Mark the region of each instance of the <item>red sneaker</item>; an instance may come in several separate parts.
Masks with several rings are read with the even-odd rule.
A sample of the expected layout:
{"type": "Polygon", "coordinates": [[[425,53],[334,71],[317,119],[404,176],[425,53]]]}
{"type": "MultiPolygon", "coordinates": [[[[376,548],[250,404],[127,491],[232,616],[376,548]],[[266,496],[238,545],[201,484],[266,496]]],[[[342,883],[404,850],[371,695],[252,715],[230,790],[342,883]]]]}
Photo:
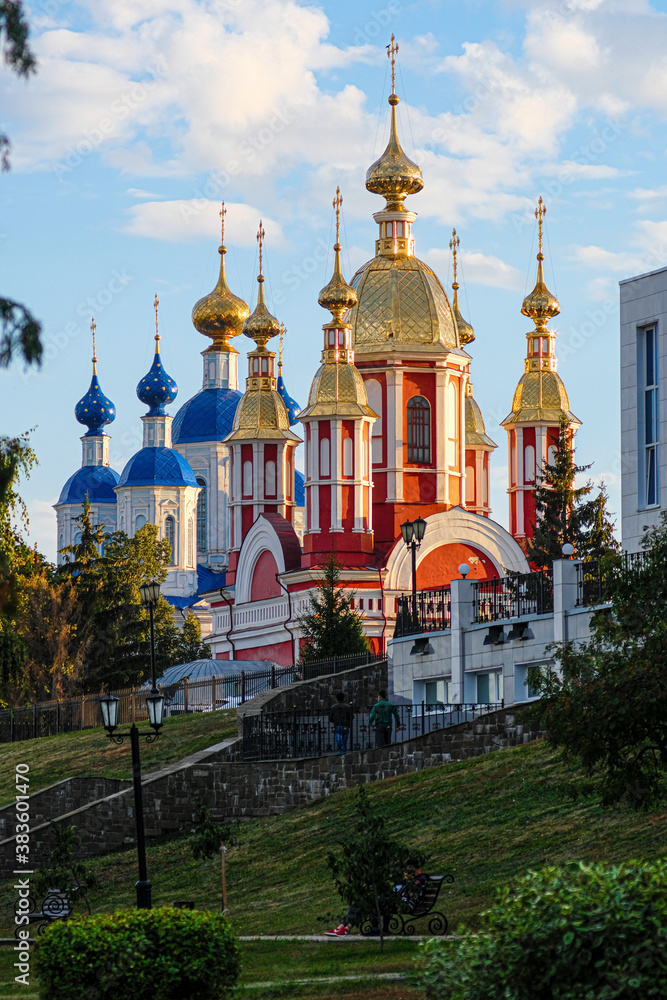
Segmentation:
{"type": "Polygon", "coordinates": [[[350,934],[349,930],[343,923],[337,927],[329,931],[325,932],[325,936],[345,936],[350,934]]]}

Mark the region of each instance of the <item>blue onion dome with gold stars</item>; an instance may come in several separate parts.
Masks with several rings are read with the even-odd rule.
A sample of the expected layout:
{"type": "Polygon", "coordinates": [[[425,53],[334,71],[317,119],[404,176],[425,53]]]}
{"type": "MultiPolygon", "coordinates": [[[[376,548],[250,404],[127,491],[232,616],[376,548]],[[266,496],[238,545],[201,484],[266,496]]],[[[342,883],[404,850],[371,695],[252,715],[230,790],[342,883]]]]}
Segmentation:
{"type": "Polygon", "coordinates": [[[91,436],[105,434],[103,428],[115,420],[116,410],[114,405],[102,391],[98,379],[96,366],[97,360],[93,355],[93,370],[92,379],[88,391],[75,406],[75,416],[78,422],[88,428],[85,436],[91,436]]]}
{"type": "Polygon", "coordinates": [[[280,323],[280,342],[279,351],[278,374],[276,385],[277,391],[284,403],[288,414],[289,421],[289,425],[294,427],[298,422],[298,415],[301,409],[300,405],[291,397],[286,388],[282,373],[282,362],[283,340],[285,332],[284,324],[280,323]]]}
{"type": "Polygon", "coordinates": [[[162,364],[159,348],[159,334],[155,334],[155,353],[153,363],[148,373],[142,378],[137,387],[137,397],[150,408],[147,415],[152,416],[165,415],[165,406],[174,401],[178,392],[177,384],[165,371],[162,364]]]}
{"type": "Polygon", "coordinates": [[[87,496],[90,503],[105,503],[114,504],[118,502],[114,489],[118,484],[120,478],[118,473],[108,466],[83,466],[70,477],[62,488],[57,504],[82,504],[87,496]]]}
{"type": "Polygon", "coordinates": [[[154,485],[171,486],[188,486],[197,487],[197,481],[194,473],[187,460],[172,448],[162,447],[145,447],[133,456],[128,462],[122,472],[118,483],[119,487],[128,486],[150,486],[154,485]]]}
{"type": "Polygon", "coordinates": [[[178,444],[214,440],[221,440],[231,431],[236,410],[242,394],[239,390],[211,386],[201,390],[178,410],[172,425],[172,439],[174,444],[178,444]]]}

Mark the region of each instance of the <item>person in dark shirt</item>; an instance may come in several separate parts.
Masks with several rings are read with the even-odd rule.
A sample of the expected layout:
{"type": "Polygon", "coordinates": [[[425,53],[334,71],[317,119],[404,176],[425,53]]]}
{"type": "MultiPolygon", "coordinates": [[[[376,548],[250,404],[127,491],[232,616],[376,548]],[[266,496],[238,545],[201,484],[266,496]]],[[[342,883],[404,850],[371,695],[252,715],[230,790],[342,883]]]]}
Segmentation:
{"type": "Polygon", "coordinates": [[[402,728],[399,714],[395,706],[387,700],[386,691],[380,690],[378,694],[378,700],[371,709],[369,716],[369,723],[375,732],[375,748],[385,747],[391,743],[392,735],[392,728],[395,721],[397,730],[402,728]]]}
{"type": "Polygon", "coordinates": [[[336,694],[336,700],[331,707],[329,714],[329,719],[334,727],[334,745],[339,754],[345,753],[347,749],[347,744],[353,721],[354,711],[351,705],[345,703],[343,691],[336,694]]]}

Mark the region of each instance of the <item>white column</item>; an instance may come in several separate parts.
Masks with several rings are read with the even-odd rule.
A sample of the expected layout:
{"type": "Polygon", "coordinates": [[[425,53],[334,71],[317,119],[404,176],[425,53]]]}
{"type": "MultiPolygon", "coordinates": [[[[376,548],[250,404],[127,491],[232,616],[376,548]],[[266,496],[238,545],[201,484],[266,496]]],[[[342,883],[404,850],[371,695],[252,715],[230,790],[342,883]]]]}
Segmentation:
{"type": "Polygon", "coordinates": [[[330,432],[331,436],[330,453],[331,487],[331,531],[342,531],[342,469],[343,465],[342,450],[342,420],[330,420],[330,432]]]}
{"type": "Polygon", "coordinates": [[[459,503],[461,507],[465,508],[466,504],[465,497],[465,381],[467,381],[463,375],[459,379],[459,392],[458,396],[459,402],[459,446],[458,450],[459,458],[459,503]]]}
{"type": "Polygon", "coordinates": [[[483,493],[483,466],[484,452],[478,449],[475,453],[475,492],[474,505],[477,511],[481,513],[485,506],[485,499],[483,493]]]}
{"type": "Polygon", "coordinates": [[[363,484],[364,480],[363,453],[364,446],[363,437],[363,431],[364,423],[360,420],[356,420],[354,427],[354,438],[353,442],[354,450],[354,462],[353,466],[354,474],[354,531],[359,532],[365,529],[363,513],[363,484]]]}
{"type": "Polygon", "coordinates": [[[253,522],[263,510],[264,492],[264,447],[263,442],[253,442],[253,522]]]}
{"type": "Polygon", "coordinates": [[[447,376],[444,370],[438,369],[435,374],[435,390],[436,394],[435,417],[435,424],[433,428],[433,437],[435,445],[436,485],[436,503],[446,503],[448,499],[447,492],[446,445],[446,434],[445,397],[447,376]]]}
{"type": "Polygon", "coordinates": [[[317,420],[310,423],[311,434],[310,445],[310,481],[312,485],[310,489],[311,503],[311,523],[308,529],[317,533],[320,529],[319,506],[319,494],[320,486],[316,485],[319,480],[319,424],[317,420]]]}
{"type": "Polygon", "coordinates": [[[524,512],[525,496],[524,471],[524,458],[523,427],[517,426],[516,431],[516,471],[517,493],[517,534],[521,536],[525,535],[525,523],[524,512]]]}
{"type": "Polygon", "coordinates": [[[568,642],[568,612],[576,608],[577,594],[577,585],[576,562],[566,559],[553,561],[554,615],[553,619],[554,625],[554,642],[568,642]]]}
{"type": "Polygon", "coordinates": [[[472,624],[473,616],[473,582],[465,579],[452,579],[451,584],[451,669],[452,701],[460,703],[464,702],[465,651],[464,642],[465,638],[464,631],[472,624]]]}
{"type": "Polygon", "coordinates": [[[449,429],[447,425],[447,407],[448,389],[450,381],[450,375],[448,370],[444,374],[443,398],[444,414],[441,427],[441,431],[443,438],[444,455],[443,470],[443,484],[445,503],[449,503],[449,464],[447,454],[447,441],[449,434],[449,429]]]}
{"type": "Polygon", "coordinates": [[[399,369],[389,369],[386,374],[387,392],[387,414],[386,418],[387,438],[387,502],[403,501],[403,372],[399,369]]]}

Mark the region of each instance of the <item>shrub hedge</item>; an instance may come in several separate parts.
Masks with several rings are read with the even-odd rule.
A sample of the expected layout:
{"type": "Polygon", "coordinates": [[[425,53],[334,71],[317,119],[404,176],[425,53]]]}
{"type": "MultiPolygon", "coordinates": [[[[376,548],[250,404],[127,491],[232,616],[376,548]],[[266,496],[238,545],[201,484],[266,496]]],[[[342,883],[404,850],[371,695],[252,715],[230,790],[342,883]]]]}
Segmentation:
{"type": "Polygon", "coordinates": [[[652,863],[632,862],[613,867],[578,862],[529,873],[511,885],[497,890],[493,907],[481,915],[482,927],[478,934],[459,928],[460,939],[448,942],[429,941],[423,944],[418,982],[430,1000],[565,1000],[635,1000],[667,996],[667,861],[661,860],[652,863]]]}
{"type": "Polygon", "coordinates": [[[42,998],[62,997],[68,1000],[224,1000],[230,996],[240,973],[239,951],[235,937],[225,917],[208,911],[189,911],[164,907],[151,910],[117,911],[112,914],[75,917],[66,923],[55,923],[46,929],[36,949],[36,968],[40,981],[42,998]]]}

